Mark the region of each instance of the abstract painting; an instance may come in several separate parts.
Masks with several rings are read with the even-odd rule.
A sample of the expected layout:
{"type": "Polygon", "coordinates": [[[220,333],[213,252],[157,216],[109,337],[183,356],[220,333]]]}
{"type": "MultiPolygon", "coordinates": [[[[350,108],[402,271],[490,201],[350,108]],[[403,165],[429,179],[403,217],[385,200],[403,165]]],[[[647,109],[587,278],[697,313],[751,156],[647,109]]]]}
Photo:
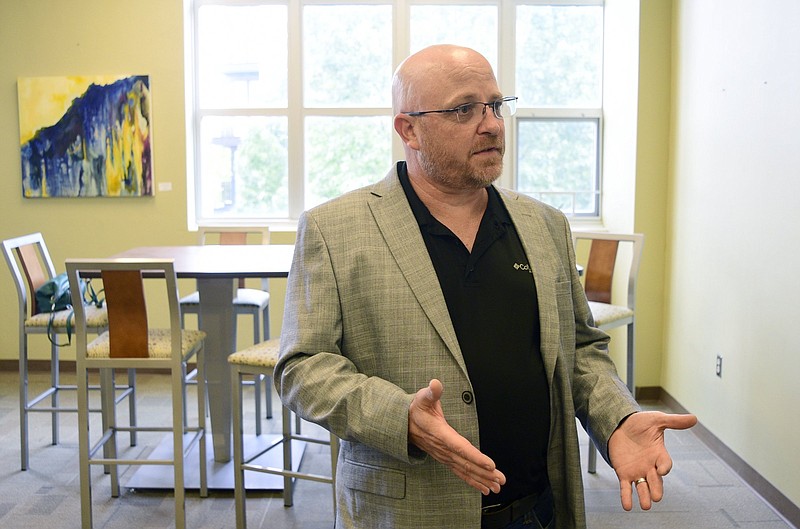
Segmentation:
{"type": "Polygon", "coordinates": [[[18,78],[18,89],[22,178],[23,197],[131,197],[152,196],[154,191],[151,143],[151,110],[149,76],[79,76],[18,78]]]}

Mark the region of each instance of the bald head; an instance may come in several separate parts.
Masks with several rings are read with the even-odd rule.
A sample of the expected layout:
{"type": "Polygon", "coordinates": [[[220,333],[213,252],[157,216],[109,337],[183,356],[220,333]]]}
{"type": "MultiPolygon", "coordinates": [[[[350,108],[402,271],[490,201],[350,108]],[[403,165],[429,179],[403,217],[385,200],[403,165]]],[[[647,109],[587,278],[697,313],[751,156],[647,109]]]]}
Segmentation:
{"type": "Polygon", "coordinates": [[[482,55],[473,49],[452,45],[443,44],[427,47],[410,56],[401,63],[394,74],[392,87],[393,113],[422,110],[441,103],[442,99],[452,94],[454,88],[471,77],[478,76],[497,83],[490,64],[482,55]]]}

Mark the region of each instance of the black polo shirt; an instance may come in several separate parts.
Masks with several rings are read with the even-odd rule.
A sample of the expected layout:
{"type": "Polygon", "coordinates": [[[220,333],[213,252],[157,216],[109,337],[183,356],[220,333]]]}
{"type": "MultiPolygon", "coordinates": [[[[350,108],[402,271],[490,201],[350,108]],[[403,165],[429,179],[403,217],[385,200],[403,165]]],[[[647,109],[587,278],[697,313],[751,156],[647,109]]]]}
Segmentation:
{"type": "Polygon", "coordinates": [[[417,221],[437,275],[463,355],[475,396],[479,425],[481,451],[496,461],[497,468],[505,474],[507,482],[498,495],[483,496],[483,505],[503,504],[542,490],[547,486],[546,459],[550,420],[548,387],[540,352],[540,329],[536,287],[527,258],[514,226],[496,189],[492,186],[486,187],[489,200],[471,252],[449,229],[433,217],[411,187],[404,161],[397,166],[400,180],[417,221]]]}

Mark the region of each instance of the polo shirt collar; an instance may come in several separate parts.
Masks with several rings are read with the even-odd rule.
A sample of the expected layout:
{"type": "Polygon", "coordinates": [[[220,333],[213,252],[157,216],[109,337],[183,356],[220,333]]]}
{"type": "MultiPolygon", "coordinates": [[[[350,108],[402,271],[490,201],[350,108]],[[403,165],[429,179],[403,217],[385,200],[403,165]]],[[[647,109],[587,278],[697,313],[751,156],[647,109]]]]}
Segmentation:
{"type": "MultiPolygon", "coordinates": [[[[425,229],[432,233],[441,235],[450,234],[449,230],[433,216],[418,196],[412,186],[407,172],[407,166],[405,161],[399,161],[397,165],[397,172],[399,179],[410,205],[412,211],[420,227],[425,229]]],[[[488,200],[483,222],[489,219],[495,219],[495,227],[502,229],[504,225],[511,225],[512,221],[494,185],[487,186],[488,200]]]]}

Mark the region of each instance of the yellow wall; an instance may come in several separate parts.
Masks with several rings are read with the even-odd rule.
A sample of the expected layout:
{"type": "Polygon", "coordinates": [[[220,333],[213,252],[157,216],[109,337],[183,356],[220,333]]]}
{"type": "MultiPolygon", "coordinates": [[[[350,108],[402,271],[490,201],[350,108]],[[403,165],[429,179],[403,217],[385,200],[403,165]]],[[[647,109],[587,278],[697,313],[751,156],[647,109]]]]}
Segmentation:
{"type": "MultiPolygon", "coordinates": [[[[195,243],[197,235],[187,229],[187,183],[185,118],[183,0],[138,0],[131,2],[116,0],[33,0],[21,2],[2,0],[0,6],[0,176],[0,240],[37,231],[42,232],[58,271],[62,271],[67,257],[107,256],[133,246],[195,243]],[[172,191],[157,191],[153,198],[22,199],[21,188],[17,88],[17,77],[143,73],[149,75],[152,100],[153,165],[156,183],[171,183],[172,191]]],[[[17,339],[16,294],[9,274],[5,270],[0,276],[0,312],[1,359],[17,359],[17,339]]],[[[282,280],[273,280],[271,318],[273,332],[279,332],[283,301],[282,280]]],[[[31,358],[49,358],[49,344],[45,337],[33,337],[31,345],[31,358]]],[[[287,235],[275,234],[273,242],[291,242],[287,235]]],[[[194,285],[184,280],[180,288],[188,293],[194,285]]],[[[242,336],[249,336],[247,320],[242,320],[242,336]]],[[[63,354],[68,358],[75,353],[67,347],[63,354]]]]}
{"type": "Polygon", "coordinates": [[[634,231],[645,234],[644,252],[640,272],[641,279],[637,287],[637,343],[636,386],[659,386],[663,353],[663,320],[665,264],[664,255],[666,224],[666,203],[668,176],[668,161],[670,105],[671,15],[672,0],[649,0],[641,3],[639,37],[639,65],[638,119],[636,149],[636,177],[634,231]]]}
{"type": "MultiPolygon", "coordinates": [[[[121,0],[72,0],[68,3],[49,0],[14,2],[0,0],[0,58],[0,83],[5,87],[0,97],[0,165],[0,211],[0,239],[41,230],[59,271],[68,256],[106,256],[132,246],[194,243],[196,237],[187,230],[187,181],[185,111],[183,0],[147,0],[136,2],[136,9],[121,0]],[[143,73],[150,76],[154,169],[156,184],[170,183],[172,191],[156,191],[156,197],[129,199],[22,199],[21,194],[17,90],[17,77],[143,73]]],[[[607,0],[607,33],[610,37],[606,45],[615,59],[607,61],[606,107],[606,156],[603,163],[606,176],[605,228],[620,231],[633,230],[636,154],[631,147],[636,141],[637,51],[639,4],[634,0],[607,0]]],[[[660,363],[660,327],[642,324],[637,331],[637,343],[654,344],[640,349],[643,358],[637,367],[637,385],[658,386],[658,372],[649,367],[660,363]]],[[[3,336],[16,336],[15,294],[7,275],[0,273],[0,297],[10,301],[0,308],[11,315],[0,323],[3,336]]],[[[283,301],[283,280],[272,281],[271,325],[273,332],[279,332],[283,301]]],[[[614,355],[624,375],[625,332],[614,332],[614,355]]],[[[47,340],[33,338],[32,358],[47,358],[47,340]]],[[[16,358],[16,349],[12,345],[0,351],[0,360],[16,358]]],[[[292,243],[293,233],[274,234],[273,242],[292,243]]],[[[181,282],[181,290],[191,290],[191,283],[181,282]]],[[[660,308],[658,300],[648,296],[647,301],[660,308]]],[[[250,336],[245,327],[241,336],[250,336]]],[[[647,254],[645,264],[653,259],[647,254]]]]}
{"type": "MultiPolygon", "coordinates": [[[[33,231],[42,231],[56,262],[62,263],[68,255],[108,255],[132,245],[186,243],[193,241],[186,228],[186,147],[184,107],[182,4],[180,0],[145,0],[134,4],[119,1],[83,0],[64,2],[35,0],[28,2],[1,2],[0,7],[2,59],[0,65],[0,151],[0,193],[2,226],[0,234],[3,238],[33,231]],[[171,182],[173,190],[150,198],[122,199],[23,199],[21,195],[19,138],[16,78],[28,76],[108,74],[150,74],[153,108],[153,149],[155,182],[171,182]]],[[[3,281],[3,299],[11,297],[9,281],[3,281]]]]}

